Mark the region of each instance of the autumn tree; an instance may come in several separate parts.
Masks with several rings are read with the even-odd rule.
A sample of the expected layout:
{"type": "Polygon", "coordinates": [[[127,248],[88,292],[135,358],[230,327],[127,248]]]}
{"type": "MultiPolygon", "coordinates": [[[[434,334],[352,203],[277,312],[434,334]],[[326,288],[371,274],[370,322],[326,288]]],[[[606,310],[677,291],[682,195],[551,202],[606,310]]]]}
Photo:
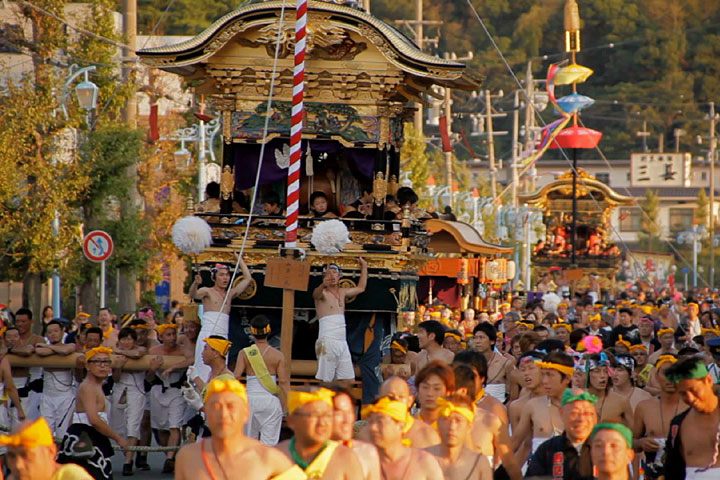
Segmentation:
{"type": "Polygon", "coordinates": [[[659,222],[659,197],[656,190],[647,189],[643,200],[639,202],[639,206],[642,212],[641,223],[641,230],[638,234],[639,240],[644,249],[651,252],[658,250],[659,246],[661,242],[662,228],[659,222]]]}

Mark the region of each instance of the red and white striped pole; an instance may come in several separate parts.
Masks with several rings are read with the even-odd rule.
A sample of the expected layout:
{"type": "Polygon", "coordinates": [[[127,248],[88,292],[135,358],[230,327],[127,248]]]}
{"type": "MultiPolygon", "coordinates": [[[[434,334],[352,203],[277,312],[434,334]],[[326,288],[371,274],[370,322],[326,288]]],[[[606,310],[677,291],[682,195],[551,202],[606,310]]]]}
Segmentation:
{"type": "Polygon", "coordinates": [[[297,246],[297,235],[299,204],[300,170],[302,150],[301,145],[303,125],[304,104],[303,103],[306,42],[307,8],[307,0],[297,0],[296,14],[293,88],[290,151],[290,161],[288,171],[286,223],[285,245],[288,249],[297,246]]]}

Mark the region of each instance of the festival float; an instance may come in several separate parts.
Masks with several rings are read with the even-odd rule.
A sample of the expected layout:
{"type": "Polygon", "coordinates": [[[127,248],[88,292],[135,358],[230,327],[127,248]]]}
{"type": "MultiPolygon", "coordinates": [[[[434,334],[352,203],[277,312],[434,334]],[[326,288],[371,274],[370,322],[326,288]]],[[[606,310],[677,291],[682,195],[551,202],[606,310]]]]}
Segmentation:
{"type": "MultiPolygon", "coordinates": [[[[197,36],[180,44],[138,51],[144,64],[180,75],[197,95],[204,95],[221,122],[223,141],[220,210],[200,211],[189,204],[189,214],[207,222],[211,229],[211,245],[193,255],[194,268],[202,273],[205,285],[211,285],[209,269],[218,262],[235,267],[235,253],[242,250],[253,279],[241,297],[233,302],[230,322],[231,358],[249,342],[249,319],[260,313],[270,316],[274,337],[281,336],[281,349],[292,362],[293,376],[315,374],[314,341],[317,335],[312,291],[321,281],[323,267],[332,261],[343,269],[343,286],[353,286],[359,277],[358,256],[366,258],[369,268],[368,288],[360,298],[347,301],[346,310],[349,344],[356,359],[397,328],[398,313],[416,310],[419,272],[429,260],[466,252],[476,261],[480,257],[490,261],[510,250],[486,243],[471,226],[457,222],[425,221],[422,210],[402,207],[396,218],[388,219],[385,199],[397,193],[404,123],[413,116],[412,102],[424,103],[423,96],[434,86],[470,91],[481,87],[481,77],[461,63],[425,54],[397,30],[360,9],[332,2],[299,0],[297,10],[277,1],[252,4],[226,14],[197,36]],[[346,238],[335,250],[313,240],[318,227],[329,220],[309,215],[308,201],[313,191],[326,194],[329,209],[342,216],[344,206],[355,202],[369,184],[373,193],[364,214],[332,220],[347,229],[346,238]],[[275,194],[288,210],[274,215],[259,214],[260,199],[275,194]],[[245,195],[250,199],[257,181],[255,214],[237,213],[236,202],[245,195]]],[[[496,284],[507,282],[498,275],[496,284]]]]}

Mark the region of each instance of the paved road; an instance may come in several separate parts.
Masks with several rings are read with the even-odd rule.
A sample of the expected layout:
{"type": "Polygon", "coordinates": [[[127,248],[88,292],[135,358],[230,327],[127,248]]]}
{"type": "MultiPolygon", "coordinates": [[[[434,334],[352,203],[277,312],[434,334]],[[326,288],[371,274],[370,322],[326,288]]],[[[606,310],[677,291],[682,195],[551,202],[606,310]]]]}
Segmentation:
{"type": "Polygon", "coordinates": [[[174,477],[169,474],[161,474],[162,467],[165,460],[165,454],[152,452],[148,456],[148,462],[151,467],[151,471],[137,471],[134,467],[134,476],[122,477],[122,469],[124,457],[117,452],[113,458],[113,475],[115,479],[123,478],[143,480],[160,479],[170,479],[174,477]]]}

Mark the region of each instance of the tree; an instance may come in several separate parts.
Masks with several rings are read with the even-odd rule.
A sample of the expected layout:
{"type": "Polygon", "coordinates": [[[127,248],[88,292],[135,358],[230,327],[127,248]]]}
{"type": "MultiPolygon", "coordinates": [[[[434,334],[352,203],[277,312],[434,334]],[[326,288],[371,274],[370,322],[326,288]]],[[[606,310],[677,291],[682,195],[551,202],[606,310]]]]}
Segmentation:
{"type": "Polygon", "coordinates": [[[709,200],[704,188],[700,188],[696,200],[696,206],[694,212],[694,216],[693,223],[706,228],[706,230],[708,226],[709,206],[709,200]]]}
{"type": "Polygon", "coordinates": [[[413,189],[420,195],[426,190],[426,182],[430,175],[430,169],[428,163],[427,146],[425,137],[416,131],[412,123],[405,123],[404,128],[404,143],[401,149],[401,155],[400,159],[402,172],[411,172],[409,176],[412,182],[413,189]]]}
{"type": "Polygon", "coordinates": [[[638,235],[640,242],[644,249],[651,252],[657,250],[661,242],[662,229],[659,223],[659,197],[656,190],[647,189],[643,200],[638,204],[642,211],[641,224],[641,230],[638,235]]]}

